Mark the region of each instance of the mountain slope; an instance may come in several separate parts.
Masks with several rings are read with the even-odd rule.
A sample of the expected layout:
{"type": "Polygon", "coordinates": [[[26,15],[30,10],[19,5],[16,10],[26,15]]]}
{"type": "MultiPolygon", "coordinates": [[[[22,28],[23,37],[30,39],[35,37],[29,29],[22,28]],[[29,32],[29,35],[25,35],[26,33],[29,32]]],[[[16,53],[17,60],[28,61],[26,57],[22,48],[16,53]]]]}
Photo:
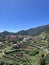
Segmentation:
{"type": "Polygon", "coordinates": [[[34,36],[38,35],[43,32],[49,30],[49,25],[44,25],[39,27],[28,29],[30,30],[23,30],[16,33],[12,32],[5,31],[0,33],[0,37],[6,37],[8,35],[29,35],[34,36]]]}
{"type": "Polygon", "coordinates": [[[6,31],[0,33],[0,37],[6,37],[8,35],[15,35],[15,33],[6,31]]]}
{"type": "Polygon", "coordinates": [[[40,33],[45,31],[49,26],[49,25],[43,25],[45,26],[41,26],[36,28],[32,28],[28,30],[24,30],[17,32],[17,35],[32,35],[32,36],[40,34],[40,33]]]}

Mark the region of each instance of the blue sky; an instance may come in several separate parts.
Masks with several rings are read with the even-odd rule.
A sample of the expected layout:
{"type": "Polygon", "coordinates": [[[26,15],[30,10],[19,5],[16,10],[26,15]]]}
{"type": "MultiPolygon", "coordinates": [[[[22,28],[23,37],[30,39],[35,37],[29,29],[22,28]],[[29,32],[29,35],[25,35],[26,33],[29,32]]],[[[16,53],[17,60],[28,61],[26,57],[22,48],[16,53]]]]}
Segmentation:
{"type": "Polygon", "coordinates": [[[4,31],[5,30],[9,31],[13,32],[11,31],[16,32],[20,30],[25,29],[23,30],[27,29],[39,26],[49,24],[49,0],[0,0],[0,31],[4,31]]]}

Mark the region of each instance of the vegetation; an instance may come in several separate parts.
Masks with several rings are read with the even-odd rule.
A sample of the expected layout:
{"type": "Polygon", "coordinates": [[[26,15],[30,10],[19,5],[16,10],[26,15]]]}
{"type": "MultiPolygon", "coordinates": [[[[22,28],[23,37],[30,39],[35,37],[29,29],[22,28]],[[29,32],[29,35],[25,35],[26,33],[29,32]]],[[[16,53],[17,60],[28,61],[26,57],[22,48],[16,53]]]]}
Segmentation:
{"type": "Polygon", "coordinates": [[[30,29],[25,31],[23,30],[18,32],[17,35],[29,35],[34,36],[38,35],[42,32],[46,30],[49,25],[44,25],[46,26],[43,26],[35,28],[30,29]]]}
{"type": "Polygon", "coordinates": [[[47,26],[43,26],[31,29],[25,31],[21,31],[17,33],[11,33],[6,31],[1,33],[0,34],[0,65],[39,65],[39,61],[41,57],[42,53],[43,54],[45,55],[46,65],[49,65],[49,25],[45,25],[47,26]]]}

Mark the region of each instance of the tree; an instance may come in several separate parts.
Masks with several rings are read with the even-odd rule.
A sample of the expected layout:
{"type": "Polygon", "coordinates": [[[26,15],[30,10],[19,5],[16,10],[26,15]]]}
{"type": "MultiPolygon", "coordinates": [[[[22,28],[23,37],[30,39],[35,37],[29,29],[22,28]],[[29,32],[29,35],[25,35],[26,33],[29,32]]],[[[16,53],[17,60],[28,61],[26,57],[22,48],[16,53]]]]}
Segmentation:
{"type": "Polygon", "coordinates": [[[46,65],[45,60],[44,54],[41,55],[43,56],[41,56],[39,64],[42,65],[46,65]]]}

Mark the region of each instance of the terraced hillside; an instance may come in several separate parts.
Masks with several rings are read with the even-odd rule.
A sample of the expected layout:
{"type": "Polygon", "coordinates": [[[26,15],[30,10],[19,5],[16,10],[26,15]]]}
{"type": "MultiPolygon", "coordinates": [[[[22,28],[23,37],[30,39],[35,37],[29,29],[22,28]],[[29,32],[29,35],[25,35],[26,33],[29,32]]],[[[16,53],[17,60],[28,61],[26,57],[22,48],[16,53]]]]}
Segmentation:
{"type": "Polygon", "coordinates": [[[13,64],[20,65],[27,65],[25,64],[30,65],[34,65],[32,64],[37,65],[38,65],[38,62],[40,58],[42,53],[46,54],[44,53],[46,52],[42,52],[44,51],[38,49],[34,47],[29,46],[25,46],[27,47],[16,49],[10,50],[9,48],[8,52],[6,49],[6,53],[5,51],[4,55],[2,55],[1,60],[3,61],[0,61],[1,62],[6,65],[6,64],[11,65],[9,64],[15,65],[13,64]]]}
{"type": "MultiPolygon", "coordinates": [[[[7,34],[7,32],[6,32],[6,36],[4,35],[5,33],[4,31],[2,34],[4,35],[4,37],[2,36],[0,37],[0,65],[39,65],[39,60],[41,57],[42,54],[44,54],[45,55],[46,65],[49,65],[49,31],[48,30],[49,29],[49,25],[45,27],[45,26],[42,27],[44,28],[44,32],[43,29],[41,29],[41,27],[39,27],[37,28],[39,31],[42,30],[40,33],[40,34],[36,35],[35,36],[33,35],[33,36],[30,36],[30,35],[20,35],[20,36],[18,35],[17,37],[16,34],[13,34],[11,35],[11,33],[10,33],[10,36],[9,33],[7,34]],[[40,28],[40,30],[39,29],[40,28]]],[[[32,34],[34,33],[32,32],[32,34]]],[[[35,32],[36,30],[34,31],[35,32]]],[[[31,34],[31,33],[30,33],[31,34]]]]}

